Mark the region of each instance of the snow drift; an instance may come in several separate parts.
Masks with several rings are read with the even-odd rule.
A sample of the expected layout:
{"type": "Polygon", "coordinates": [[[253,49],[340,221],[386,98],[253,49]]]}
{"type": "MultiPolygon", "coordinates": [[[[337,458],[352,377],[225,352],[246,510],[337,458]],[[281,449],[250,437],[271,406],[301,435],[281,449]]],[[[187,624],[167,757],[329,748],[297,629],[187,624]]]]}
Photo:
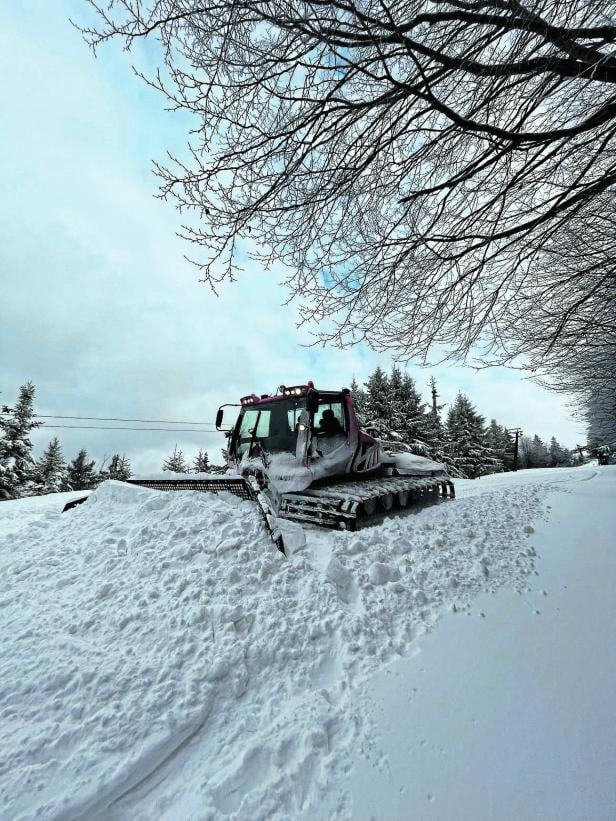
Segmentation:
{"type": "Polygon", "coordinates": [[[343,785],[353,750],[367,744],[369,731],[354,694],[370,674],[394,656],[406,654],[413,639],[434,624],[443,608],[465,610],[477,593],[508,585],[521,590],[534,566],[534,551],[526,538],[542,509],[543,486],[522,485],[513,497],[498,491],[422,509],[354,534],[310,531],[306,547],[288,560],[273,547],[255,507],[232,496],[212,496],[191,492],[164,493],[107,481],[83,505],[62,516],[47,499],[6,502],[0,508],[0,631],[4,650],[0,664],[0,714],[3,730],[0,754],[0,816],[4,819],[139,818],[260,819],[350,817],[353,809],[343,785]]]}

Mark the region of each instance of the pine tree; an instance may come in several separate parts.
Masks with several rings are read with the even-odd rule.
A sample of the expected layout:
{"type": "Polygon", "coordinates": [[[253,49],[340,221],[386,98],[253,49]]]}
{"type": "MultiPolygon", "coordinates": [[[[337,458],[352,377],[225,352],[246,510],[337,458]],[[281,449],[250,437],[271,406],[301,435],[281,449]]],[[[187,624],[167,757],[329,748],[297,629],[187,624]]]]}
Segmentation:
{"type": "Polygon", "coordinates": [[[365,384],[366,390],[366,396],[364,410],[364,414],[366,426],[375,430],[379,436],[384,436],[388,428],[388,422],[390,415],[389,380],[387,374],[378,366],[365,384]]]}
{"type": "Polygon", "coordinates": [[[460,392],[449,411],[447,421],[447,429],[449,444],[449,455],[454,465],[465,478],[476,478],[493,470],[496,466],[497,459],[491,449],[486,445],[485,438],[484,417],[478,413],[468,398],[460,392]]]}
{"type": "Polygon", "coordinates": [[[132,473],[129,459],[123,454],[121,455],[117,453],[112,455],[109,468],[109,479],[120,481],[125,481],[131,478],[132,473]]]}
{"type": "Polygon", "coordinates": [[[123,454],[120,464],[120,471],[123,476],[123,480],[126,481],[132,477],[132,470],[130,460],[123,454]]]}
{"type": "Polygon", "coordinates": [[[162,469],[165,471],[169,471],[177,473],[189,473],[189,468],[185,461],[185,460],[182,450],[178,450],[177,445],[176,445],[172,454],[164,461],[162,469]]]}
{"type": "Polygon", "coordinates": [[[536,467],[546,467],[548,464],[548,450],[545,444],[538,435],[535,434],[533,438],[532,447],[533,453],[533,457],[536,467]]]}
{"type": "Polygon", "coordinates": [[[64,491],[71,489],[68,480],[66,464],[64,460],[61,446],[57,436],[51,440],[36,466],[36,478],[39,486],[40,492],[46,494],[64,491]]]}
{"type": "Polygon", "coordinates": [[[571,464],[571,455],[570,451],[560,445],[555,437],[551,437],[550,444],[548,450],[548,456],[547,463],[549,467],[554,467],[567,466],[571,464]]]}
{"type": "Polygon", "coordinates": [[[97,474],[95,470],[95,460],[88,461],[86,449],[81,449],[76,457],[68,466],[68,483],[73,490],[85,490],[93,488],[98,484],[97,474]]]}
{"type": "Polygon", "coordinates": [[[422,425],[423,432],[423,436],[426,442],[428,455],[432,458],[438,461],[443,461],[445,448],[445,433],[441,417],[441,412],[444,406],[437,403],[438,394],[434,377],[432,376],[429,383],[431,394],[431,402],[429,408],[425,414],[422,425]]]}
{"type": "Polygon", "coordinates": [[[351,395],[355,412],[361,424],[364,421],[365,415],[366,395],[364,390],[359,385],[354,376],[350,386],[351,395]]]}
{"type": "Polygon", "coordinates": [[[405,372],[401,377],[400,383],[392,400],[396,413],[396,417],[399,421],[400,431],[404,441],[410,446],[412,451],[420,455],[426,455],[428,451],[427,439],[428,431],[425,412],[426,406],[421,397],[412,378],[405,372]]]}
{"type": "Polygon", "coordinates": [[[193,469],[195,473],[199,473],[210,472],[210,468],[209,457],[207,452],[200,449],[193,461],[193,469]]]}
{"type": "Polygon", "coordinates": [[[493,468],[492,472],[502,471],[508,460],[511,449],[511,440],[510,436],[504,427],[497,423],[495,419],[492,419],[485,435],[485,443],[492,452],[494,457],[497,461],[497,470],[493,468]]]}
{"type": "Polygon", "coordinates": [[[395,434],[395,438],[399,437],[403,438],[405,433],[404,429],[405,425],[405,410],[402,394],[402,371],[395,363],[387,380],[387,391],[388,400],[386,408],[386,415],[384,420],[389,431],[395,434]]]}
{"type": "Polygon", "coordinates": [[[131,478],[132,472],[129,459],[123,454],[116,453],[111,456],[108,467],[106,466],[108,457],[104,457],[99,471],[97,477],[97,483],[108,480],[122,481],[126,481],[131,478]]]}
{"type": "Polygon", "coordinates": [[[503,440],[505,449],[503,459],[503,469],[506,471],[512,470],[514,463],[515,439],[515,434],[512,434],[506,427],[503,428],[504,434],[503,440]]]}
{"type": "Polygon", "coordinates": [[[32,491],[35,469],[35,461],[32,455],[32,443],[29,437],[31,431],[41,426],[41,423],[35,421],[34,407],[35,386],[30,381],[20,387],[17,402],[13,408],[3,405],[0,410],[0,500],[18,497],[32,491]]]}
{"type": "Polygon", "coordinates": [[[486,442],[492,450],[498,451],[502,444],[504,433],[504,428],[497,423],[495,419],[491,419],[490,424],[487,428],[485,436],[486,442]]]}

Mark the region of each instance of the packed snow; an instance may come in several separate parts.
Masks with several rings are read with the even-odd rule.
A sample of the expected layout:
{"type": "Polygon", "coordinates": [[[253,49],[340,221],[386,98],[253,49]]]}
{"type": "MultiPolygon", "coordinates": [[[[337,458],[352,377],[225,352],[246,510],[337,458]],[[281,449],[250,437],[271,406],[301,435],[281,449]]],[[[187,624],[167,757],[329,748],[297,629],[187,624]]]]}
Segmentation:
{"type": "MultiPolygon", "coordinates": [[[[363,764],[382,773],[386,756],[378,752],[376,720],[368,693],[395,661],[411,664],[419,647],[438,644],[441,616],[470,615],[469,624],[481,622],[483,597],[502,589],[524,594],[534,583],[538,562],[535,530],[550,527],[550,498],[559,492],[573,493],[597,475],[596,467],[506,474],[456,483],[458,499],[412,510],[354,534],[308,529],[289,559],[274,548],[256,506],[229,495],[211,496],[195,492],[166,493],[106,481],[85,503],[62,515],[61,510],[70,493],[0,504],[0,625],[3,653],[0,662],[0,819],[296,819],[357,818],[367,808],[356,778],[363,764]]],[[[404,817],[404,803],[389,804],[383,814],[370,810],[374,819],[404,817]]],[[[460,648],[453,648],[450,675],[455,679],[460,648]]]]}

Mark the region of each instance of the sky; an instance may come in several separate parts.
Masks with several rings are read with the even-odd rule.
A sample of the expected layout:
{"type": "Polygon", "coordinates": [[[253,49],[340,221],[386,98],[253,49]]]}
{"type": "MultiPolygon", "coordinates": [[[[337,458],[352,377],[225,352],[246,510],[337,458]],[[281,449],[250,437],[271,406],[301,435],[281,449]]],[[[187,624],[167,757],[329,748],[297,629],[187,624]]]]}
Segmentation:
{"type": "MultiPolygon", "coordinates": [[[[36,408],[40,414],[214,422],[218,406],[252,392],[272,392],[280,383],[297,384],[312,378],[318,388],[333,389],[364,381],[377,365],[389,370],[392,360],[361,345],[347,351],[309,347],[310,336],[297,328],[293,307],[284,306],[283,269],[264,271],[251,262],[237,283],[225,286],[216,298],[185,256],[190,250],[176,235],[182,220],[173,204],[156,199],[158,183],[152,169],[153,160],[163,158],[166,150],[181,152],[190,123],[183,114],[166,111],[163,98],[134,75],[132,65],[148,70],[155,66],[156,48],[140,42],[129,55],[116,44],[104,46],[95,58],[69,20],[86,23],[92,18],[84,0],[23,0],[3,6],[0,30],[0,69],[4,78],[0,109],[0,403],[13,403],[20,385],[31,379],[37,387],[36,408]]],[[[477,371],[454,365],[424,369],[411,365],[407,368],[428,400],[428,378],[436,376],[441,402],[451,403],[459,390],[466,392],[485,417],[545,438],[554,435],[569,448],[586,437],[582,421],[572,415],[565,398],[537,386],[518,371],[500,368],[477,371]]],[[[37,454],[55,434],[70,460],[82,446],[97,460],[116,452],[127,454],[135,472],[159,470],[163,459],[177,444],[190,459],[203,447],[217,463],[224,440],[210,425],[197,432],[157,432],[43,428],[33,435],[37,454]]],[[[60,425],[114,424],[56,420],[60,425]]]]}

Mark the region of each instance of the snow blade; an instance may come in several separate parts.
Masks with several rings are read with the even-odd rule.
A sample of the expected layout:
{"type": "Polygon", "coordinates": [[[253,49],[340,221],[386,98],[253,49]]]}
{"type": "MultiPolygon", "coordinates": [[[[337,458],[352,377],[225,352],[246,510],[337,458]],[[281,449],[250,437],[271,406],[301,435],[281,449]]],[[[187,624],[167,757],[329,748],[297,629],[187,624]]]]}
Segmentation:
{"type": "Polygon", "coordinates": [[[125,483],[156,490],[169,491],[189,490],[217,494],[228,492],[244,500],[256,501],[256,495],[251,483],[242,477],[221,477],[209,479],[128,479],[125,483]]]}

